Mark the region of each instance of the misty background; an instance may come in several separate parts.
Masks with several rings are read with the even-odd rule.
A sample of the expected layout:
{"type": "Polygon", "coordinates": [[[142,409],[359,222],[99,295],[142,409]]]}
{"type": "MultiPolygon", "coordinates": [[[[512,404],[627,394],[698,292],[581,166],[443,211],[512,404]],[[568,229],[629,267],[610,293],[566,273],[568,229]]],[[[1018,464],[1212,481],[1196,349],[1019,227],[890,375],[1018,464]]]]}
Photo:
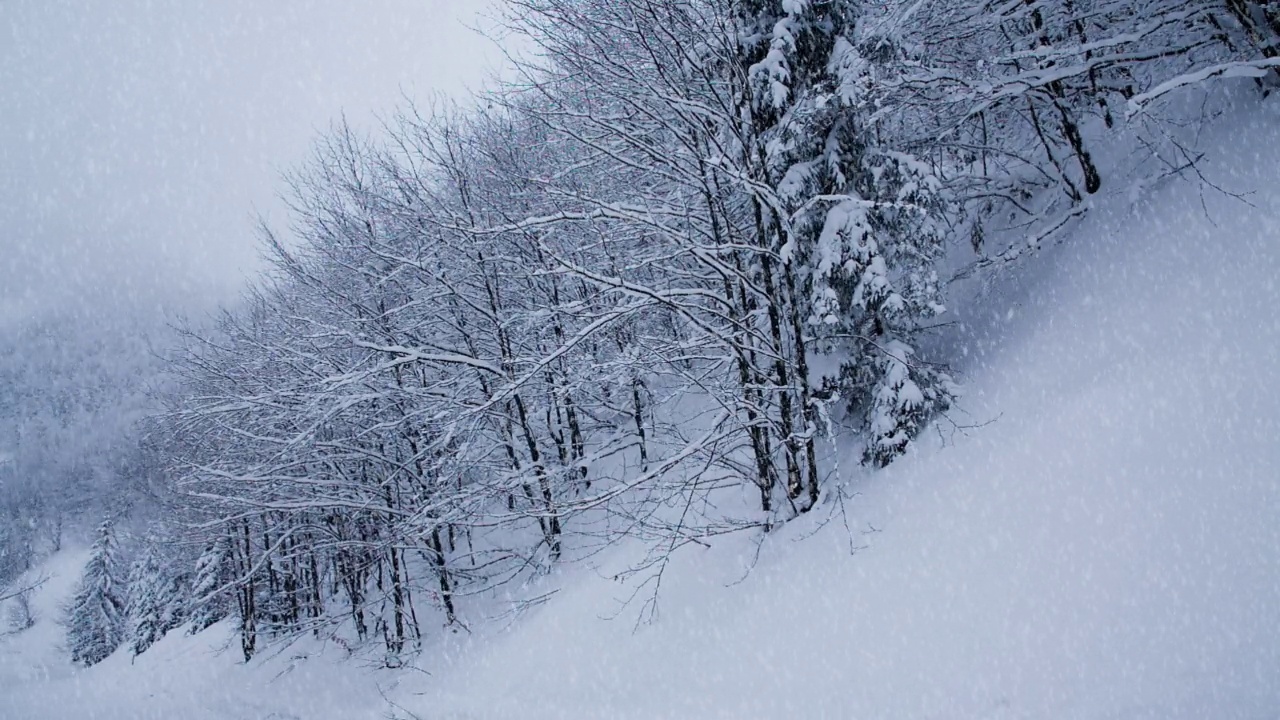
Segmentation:
{"type": "Polygon", "coordinates": [[[54,313],[116,318],[163,309],[200,309],[232,297],[256,262],[252,216],[260,212],[276,226],[284,225],[278,198],[280,172],[300,162],[317,135],[343,114],[358,128],[390,113],[403,96],[423,98],[435,92],[456,95],[478,86],[496,64],[497,48],[474,30],[485,25],[485,0],[380,0],[364,3],[307,0],[190,2],[186,0],[122,0],[87,2],[64,0],[7,0],[0,33],[0,177],[0,328],[24,325],[54,313]]]}
{"type": "Polygon", "coordinates": [[[57,508],[58,513],[94,506],[133,471],[137,420],[155,407],[149,392],[161,378],[159,356],[179,318],[200,319],[231,303],[258,267],[255,223],[259,214],[287,238],[288,220],[280,199],[282,173],[303,162],[316,138],[342,118],[358,129],[372,129],[407,98],[460,97],[480,87],[501,63],[501,52],[485,35],[493,25],[488,0],[300,0],[192,2],[188,0],[6,0],[0,8],[0,183],[0,498],[8,508],[57,508]]]}

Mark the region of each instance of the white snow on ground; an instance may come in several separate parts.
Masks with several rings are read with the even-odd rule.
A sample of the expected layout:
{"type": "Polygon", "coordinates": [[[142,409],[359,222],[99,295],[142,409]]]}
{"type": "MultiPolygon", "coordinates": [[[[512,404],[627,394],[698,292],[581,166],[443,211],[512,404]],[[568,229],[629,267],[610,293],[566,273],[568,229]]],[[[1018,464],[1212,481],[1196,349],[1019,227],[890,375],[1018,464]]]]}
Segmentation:
{"type": "Polygon", "coordinates": [[[431,674],[393,674],[342,661],[342,650],[302,642],[245,666],[234,648],[219,654],[230,633],[219,627],[194,638],[172,634],[131,664],[125,651],[86,671],[70,667],[61,648],[55,605],[67,597],[84,553],[62,553],[46,566],[55,576],[38,594],[36,628],[0,640],[0,720],[48,718],[386,718],[378,687],[422,718],[931,718],[999,720],[1018,718],[1280,718],[1280,112],[1258,112],[1231,124],[1212,150],[1204,171],[1227,189],[1251,191],[1250,206],[1215,193],[1174,181],[1133,204],[1125,195],[1104,199],[1070,240],[994,288],[982,316],[960,313],[968,353],[963,424],[993,423],[925,440],[915,454],[874,475],[849,472],[844,518],[833,504],[776,532],[758,550],[752,538],[721,539],[709,550],[685,548],[666,572],[657,622],[635,628],[636,605],[610,621],[627,589],[607,578],[619,567],[572,568],[556,579],[564,589],[503,631],[494,625],[428,649],[420,662],[431,674]]]}
{"type": "Polygon", "coordinates": [[[30,571],[14,584],[15,589],[44,580],[32,594],[32,613],[36,621],[33,627],[20,633],[9,634],[9,606],[15,602],[0,603],[0,718],[19,717],[11,714],[14,694],[23,687],[40,688],[46,683],[70,674],[70,667],[62,647],[64,632],[58,622],[61,603],[71,596],[76,582],[88,557],[87,549],[67,549],[30,571]]]}

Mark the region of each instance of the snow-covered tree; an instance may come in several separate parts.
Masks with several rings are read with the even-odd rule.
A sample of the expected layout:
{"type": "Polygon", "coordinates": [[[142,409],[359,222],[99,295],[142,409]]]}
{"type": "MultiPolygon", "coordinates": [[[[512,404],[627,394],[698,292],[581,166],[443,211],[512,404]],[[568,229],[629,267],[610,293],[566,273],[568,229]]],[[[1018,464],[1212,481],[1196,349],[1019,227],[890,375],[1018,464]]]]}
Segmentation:
{"type": "Polygon", "coordinates": [[[186,618],[186,574],[179,569],[165,563],[157,541],[150,537],[145,540],[141,555],[134,563],[130,573],[127,611],[128,621],[127,639],[134,656],[141,654],[168,632],[182,624],[186,618]]]}
{"type": "MultiPolygon", "coordinates": [[[[943,288],[936,268],[944,252],[950,206],[942,184],[932,167],[893,145],[903,140],[877,119],[877,112],[889,103],[881,79],[892,74],[902,55],[884,36],[858,34],[864,3],[856,1],[763,0],[739,6],[744,18],[743,46],[751,85],[750,107],[756,127],[762,173],[774,193],[761,199],[768,224],[773,227],[787,290],[798,370],[807,378],[806,355],[820,349],[835,358],[842,371],[827,383],[859,412],[869,454],[882,466],[905,448],[908,438],[937,411],[949,405],[952,383],[939,369],[902,358],[914,352],[908,344],[923,322],[943,312],[943,288]],[[885,403],[886,393],[896,394],[899,399],[885,403]]],[[[802,383],[801,399],[810,444],[816,428],[811,390],[802,383]]],[[[810,481],[810,492],[816,494],[816,476],[810,481]]]]}
{"type": "Polygon", "coordinates": [[[73,662],[87,666],[95,664],[106,658],[122,644],[126,631],[126,587],[119,563],[119,549],[113,525],[110,520],[104,520],[99,527],[90,557],[68,608],[66,618],[67,642],[73,662]]]}
{"type": "Polygon", "coordinates": [[[230,556],[229,543],[225,536],[219,535],[211,541],[199,557],[193,572],[190,593],[190,601],[185,613],[191,624],[191,632],[198,632],[229,616],[233,612],[230,587],[233,580],[233,572],[230,566],[230,556]]]}

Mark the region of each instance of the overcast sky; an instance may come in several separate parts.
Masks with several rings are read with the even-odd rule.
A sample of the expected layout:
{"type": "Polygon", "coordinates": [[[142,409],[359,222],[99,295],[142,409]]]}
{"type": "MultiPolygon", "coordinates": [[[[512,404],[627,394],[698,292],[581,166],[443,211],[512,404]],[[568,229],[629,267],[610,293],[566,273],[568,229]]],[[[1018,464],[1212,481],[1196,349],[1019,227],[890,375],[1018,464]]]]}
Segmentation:
{"type": "Polygon", "coordinates": [[[456,95],[478,85],[500,65],[500,52],[468,27],[484,26],[489,0],[0,0],[0,328],[20,324],[51,311],[88,311],[93,315],[193,309],[230,298],[256,264],[251,215],[260,211],[281,226],[279,172],[301,162],[318,133],[343,112],[355,124],[370,124],[376,114],[389,115],[403,94],[421,98],[436,90],[456,95]]]}

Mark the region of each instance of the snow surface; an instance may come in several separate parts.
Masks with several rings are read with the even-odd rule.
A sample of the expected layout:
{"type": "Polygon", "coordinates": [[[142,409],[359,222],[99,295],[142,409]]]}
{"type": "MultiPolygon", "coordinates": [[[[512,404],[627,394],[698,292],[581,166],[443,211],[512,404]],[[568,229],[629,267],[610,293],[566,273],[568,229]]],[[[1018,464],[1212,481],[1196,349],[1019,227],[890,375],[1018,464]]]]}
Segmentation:
{"type": "Polygon", "coordinates": [[[681,551],[666,571],[656,622],[636,625],[639,601],[612,618],[631,589],[609,579],[628,560],[625,551],[593,568],[568,568],[552,581],[560,591],[513,623],[478,626],[428,647],[419,664],[430,673],[375,671],[307,640],[244,665],[223,626],[191,638],[174,632],[131,664],[125,651],[86,671],[68,665],[53,618],[85,555],[62,552],[45,566],[55,576],[37,595],[38,626],[0,641],[0,718],[388,718],[380,690],[419,717],[426,718],[1038,718],[1276,718],[1280,714],[1280,206],[1280,103],[1269,109],[1236,118],[1211,146],[1204,172],[1227,189],[1254,192],[1242,202],[1175,179],[1133,202],[1125,193],[1101,200],[1072,237],[998,283],[972,313],[959,303],[966,389],[959,429],[945,427],[885,471],[864,475],[849,457],[845,498],[775,532],[763,544],[744,536],[681,551]]]}

